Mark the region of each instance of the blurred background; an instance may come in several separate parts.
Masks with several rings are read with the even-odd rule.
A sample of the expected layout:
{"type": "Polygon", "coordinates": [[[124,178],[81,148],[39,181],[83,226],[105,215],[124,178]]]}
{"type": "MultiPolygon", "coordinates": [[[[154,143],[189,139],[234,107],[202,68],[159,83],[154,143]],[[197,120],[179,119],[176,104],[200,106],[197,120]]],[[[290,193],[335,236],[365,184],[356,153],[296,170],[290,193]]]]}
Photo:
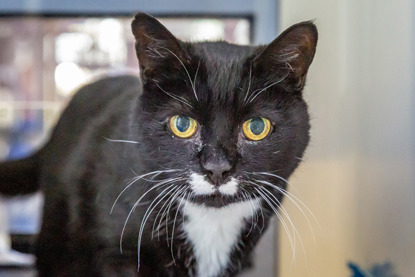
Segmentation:
{"type": "MultiPolygon", "coordinates": [[[[298,231],[293,260],[293,251],[285,230],[276,222],[263,239],[257,251],[257,269],[243,276],[313,277],[362,276],[414,276],[415,268],[415,16],[415,0],[227,0],[196,1],[72,0],[1,0],[0,5],[0,160],[13,159],[28,155],[43,144],[63,108],[79,86],[104,75],[137,74],[138,67],[129,26],[132,15],[137,11],[144,11],[157,17],[179,38],[190,41],[222,39],[240,44],[260,44],[270,42],[284,29],[300,21],[313,20],[320,31],[317,53],[308,75],[308,82],[304,93],[312,116],[312,139],[303,163],[290,180],[290,191],[310,209],[314,216],[300,204],[307,218],[297,206],[286,198],[283,203],[298,231]],[[349,261],[355,264],[363,275],[357,275],[348,266],[349,261]]],[[[29,198],[14,200],[0,200],[0,218],[4,218],[0,232],[6,228],[12,234],[15,248],[19,248],[19,238],[34,235],[39,231],[42,196],[39,194],[29,198]]]]}

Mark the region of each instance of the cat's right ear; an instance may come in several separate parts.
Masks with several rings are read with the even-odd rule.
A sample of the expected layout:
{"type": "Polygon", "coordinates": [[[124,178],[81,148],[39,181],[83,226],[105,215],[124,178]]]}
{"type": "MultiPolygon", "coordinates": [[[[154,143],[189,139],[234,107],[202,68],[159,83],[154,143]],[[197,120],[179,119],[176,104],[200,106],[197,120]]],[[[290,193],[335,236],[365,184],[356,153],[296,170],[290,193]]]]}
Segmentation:
{"type": "Polygon", "coordinates": [[[137,13],[132,23],[132,31],[134,35],[136,43],[135,42],[136,51],[143,78],[150,74],[155,69],[160,68],[166,65],[173,66],[177,65],[179,67],[181,62],[186,63],[190,60],[189,56],[183,48],[180,41],[176,38],[155,18],[145,13],[137,13]]]}

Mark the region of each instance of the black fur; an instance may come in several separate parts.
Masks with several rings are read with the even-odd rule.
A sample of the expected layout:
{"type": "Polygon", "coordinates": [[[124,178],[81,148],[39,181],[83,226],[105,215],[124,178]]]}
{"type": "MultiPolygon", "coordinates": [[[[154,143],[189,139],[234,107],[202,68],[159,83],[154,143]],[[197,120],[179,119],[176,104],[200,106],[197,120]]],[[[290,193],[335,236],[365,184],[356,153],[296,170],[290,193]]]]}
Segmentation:
{"type": "MultiPolygon", "coordinates": [[[[306,22],[292,26],[268,46],[240,46],[222,42],[185,43],[178,40],[154,18],[144,14],[137,14],[132,25],[141,72],[141,81],[134,77],[118,77],[105,79],[86,86],[77,93],[62,115],[49,141],[40,152],[25,160],[0,164],[0,193],[11,196],[35,191],[40,187],[45,195],[43,223],[37,246],[39,276],[156,276],[190,276],[196,274],[192,246],[180,230],[174,233],[173,258],[165,238],[165,222],[160,226],[161,237],[152,238],[152,228],[156,215],[168,198],[162,200],[153,212],[144,228],[140,254],[140,269],[137,274],[137,236],[145,213],[150,204],[166,186],[152,190],[153,186],[164,179],[179,177],[187,178],[189,171],[211,176],[206,164],[226,164],[230,167],[217,182],[224,183],[232,176],[241,180],[240,187],[254,197],[262,198],[251,182],[253,178],[250,172],[263,172],[276,173],[286,180],[298,165],[309,140],[309,119],[302,93],[306,74],[314,55],[318,32],[312,23],[306,22]],[[260,141],[248,141],[240,130],[244,121],[257,116],[268,118],[272,123],[272,133],[260,141]],[[175,115],[185,115],[194,118],[199,126],[195,135],[189,139],[176,138],[168,127],[168,119],[175,115]],[[154,171],[180,168],[181,172],[167,171],[158,175],[150,175],[133,183],[120,197],[111,214],[113,203],[134,176],[154,171]],[[126,226],[120,253],[119,242],[125,221],[137,200],[147,191],[149,192],[132,214],[126,226]],[[134,143],[124,143],[119,140],[126,140],[134,143]]],[[[264,218],[260,217],[253,227],[249,221],[241,232],[239,246],[233,249],[229,265],[219,276],[233,276],[251,264],[251,253],[272,215],[272,208],[263,200],[264,218]]],[[[235,196],[227,197],[218,194],[188,198],[193,202],[218,208],[247,199],[239,190],[235,196]]],[[[283,180],[264,174],[261,179],[282,188],[287,187],[283,180]]],[[[281,201],[282,195],[277,190],[268,188],[277,199],[281,201]]],[[[174,217],[178,205],[173,205],[169,214],[174,217]]],[[[186,187],[186,180],[182,180],[174,185],[186,187]]],[[[178,210],[178,220],[186,220],[178,210]]],[[[166,225],[172,231],[172,222],[166,225]]],[[[176,230],[182,225],[178,222],[176,230]]]]}
{"type": "Polygon", "coordinates": [[[39,189],[38,175],[39,171],[38,165],[38,161],[39,153],[28,158],[16,161],[10,161],[1,163],[0,170],[0,193],[5,196],[15,196],[21,194],[29,194],[35,192],[39,189]]]}

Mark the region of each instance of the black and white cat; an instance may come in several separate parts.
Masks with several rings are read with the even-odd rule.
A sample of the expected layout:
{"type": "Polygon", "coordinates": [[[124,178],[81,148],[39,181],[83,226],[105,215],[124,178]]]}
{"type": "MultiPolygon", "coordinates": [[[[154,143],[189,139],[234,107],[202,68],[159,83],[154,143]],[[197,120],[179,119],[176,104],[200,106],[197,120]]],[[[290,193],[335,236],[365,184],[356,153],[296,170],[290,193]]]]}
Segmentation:
{"type": "Polygon", "coordinates": [[[177,39],[153,17],[140,13],[135,16],[132,26],[140,68],[140,79],[130,76],[103,79],[80,89],[63,113],[47,144],[34,155],[23,160],[0,163],[0,193],[7,196],[31,193],[40,189],[46,195],[42,227],[37,244],[37,266],[40,276],[196,276],[202,277],[234,276],[251,265],[251,254],[286,192],[286,181],[298,165],[309,140],[309,117],[302,93],[307,72],[314,56],[317,40],[317,29],[310,21],[291,26],[269,45],[259,46],[242,46],[221,42],[186,43],[177,39]]]}

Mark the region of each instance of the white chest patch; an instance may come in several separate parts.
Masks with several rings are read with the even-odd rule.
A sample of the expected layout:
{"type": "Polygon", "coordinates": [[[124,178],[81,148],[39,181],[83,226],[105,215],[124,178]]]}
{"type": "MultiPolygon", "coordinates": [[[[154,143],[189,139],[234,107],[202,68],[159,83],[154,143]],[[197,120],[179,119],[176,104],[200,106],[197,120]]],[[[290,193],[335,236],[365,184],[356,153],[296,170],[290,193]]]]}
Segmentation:
{"type": "Polygon", "coordinates": [[[222,208],[215,208],[202,206],[189,202],[184,205],[185,209],[184,212],[187,218],[183,226],[186,236],[193,246],[193,251],[196,259],[197,267],[197,277],[213,277],[217,276],[227,267],[231,252],[237,243],[243,227],[245,226],[245,221],[251,218],[260,205],[258,200],[253,200],[252,203],[246,201],[232,204],[222,208]]]}

